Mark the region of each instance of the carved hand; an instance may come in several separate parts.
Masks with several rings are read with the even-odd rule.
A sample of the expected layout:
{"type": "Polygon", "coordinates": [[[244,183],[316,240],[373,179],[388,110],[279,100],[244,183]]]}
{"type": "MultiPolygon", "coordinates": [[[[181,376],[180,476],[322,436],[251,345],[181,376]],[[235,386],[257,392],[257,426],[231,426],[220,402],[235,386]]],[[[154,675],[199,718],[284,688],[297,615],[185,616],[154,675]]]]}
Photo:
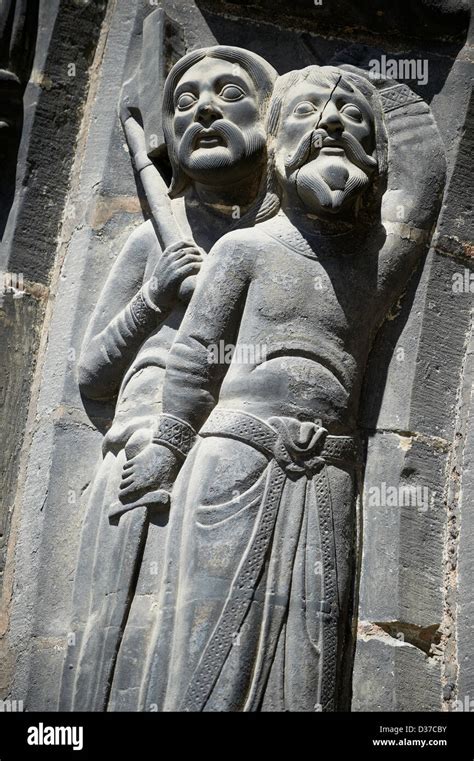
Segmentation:
{"type": "Polygon", "coordinates": [[[165,311],[170,308],[177,297],[181,285],[186,278],[196,276],[200,269],[203,258],[204,251],[190,241],[180,241],[166,248],[155,268],[152,276],[146,285],[149,297],[156,306],[165,311]]]}
{"type": "Polygon", "coordinates": [[[149,443],[137,454],[125,463],[122,472],[122,478],[119,491],[120,500],[128,500],[132,497],[140,496],[144,493],[158,489],[170,491],[180,468],[181,462],[171,450],[165,446],[155,443],[149,443]]]}

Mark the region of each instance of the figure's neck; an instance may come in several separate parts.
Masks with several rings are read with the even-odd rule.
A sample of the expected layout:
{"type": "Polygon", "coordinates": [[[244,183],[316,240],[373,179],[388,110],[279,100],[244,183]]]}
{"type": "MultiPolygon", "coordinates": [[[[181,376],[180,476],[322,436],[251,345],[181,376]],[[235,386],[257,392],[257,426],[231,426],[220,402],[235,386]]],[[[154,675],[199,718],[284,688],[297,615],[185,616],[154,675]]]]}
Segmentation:
{"type": "Polygon", "coordinates": [[[183,230],[188,226],[196,243],[208,251],[218,239],[235,227],[247,212],[257,195],[259,187],[260,173],[255,173],[229,186],[212,186],[207,184],[197,183],[188,186],[180,201],[179,207],[176,211],[177,215],[183,222],[183,230]]]}
{"type": "Polygon", "coordinates": [[[212,185],[200,183],[194,183],[187,196],[187,201],[191,203],[196,202],[219,216],[231,216],[235,218],[237,209],[241,217],[246,212],[256,198],[259,188],[259,172],[255,172],[237,181],[234,181],[228,185],[212,185]]]}
{"type": "Polygon", "coordinates": [[[291,200],[284,196],[282,200],[282,209],[289,220],[297,229],[309,235],[329,237],[353,234],[356,226],[356,220],[354,215],[345,215],[343,219],[336,216],[320,216],[305,209],[301,205],[300,201],[291,200]]]}
{"type": "Polygon", "coordinates": [[[294,185],[288,185],[283,188],[281,206],[287,217],[295,226],[311,235],[343,235],[351,232],[355,229],[357,224],[356,210],[355,203],[350,207],[334,214],[326,213],[326,214],[313,211],[305,207],[294,185]]]}

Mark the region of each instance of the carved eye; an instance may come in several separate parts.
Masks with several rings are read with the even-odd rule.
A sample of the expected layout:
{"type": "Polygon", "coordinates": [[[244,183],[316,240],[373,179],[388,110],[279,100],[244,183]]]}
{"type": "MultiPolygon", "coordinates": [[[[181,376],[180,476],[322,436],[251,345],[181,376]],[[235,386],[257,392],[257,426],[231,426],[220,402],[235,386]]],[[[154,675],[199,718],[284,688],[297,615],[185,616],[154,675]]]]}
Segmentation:
{"type": "Polygon", "coordinates": [[[197,99],[192,93],[185,92],[180,95],[177,101],[177,108],[180,110],[185,110],[191,107],[196,103],[197,99]]]}
{"type": "Polygon", "coordinates": [[[363,118],[362,114],[358,107],[352,104],[345,104],[340,110],[344,115],[357,122],[361,122],[363,118]]]}
{"type": "Polygon", "coordinates": [[[224,86],[219,94],[224,100],[231,101],[235,101],[239,100],[245,96],[244,91],[238,86],[234,84],[229,84],[224,86]]]}
{"type": "Polygon", "coordinates": [[[314,113],[316,110],[316,106],[312,102],[308,101],[304,101],[299,103],[298,103],[294,109],[294,114],[301,116],[305,116],[314,113]]]}

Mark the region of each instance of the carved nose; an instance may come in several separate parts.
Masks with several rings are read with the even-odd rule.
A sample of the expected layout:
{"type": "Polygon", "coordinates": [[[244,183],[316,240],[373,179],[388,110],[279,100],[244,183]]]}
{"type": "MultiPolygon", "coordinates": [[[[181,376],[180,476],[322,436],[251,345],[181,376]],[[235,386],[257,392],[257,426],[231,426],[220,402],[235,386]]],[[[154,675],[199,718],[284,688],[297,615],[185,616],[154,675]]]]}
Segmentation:
{"type": "Polygon", "coordinates": [[[343,125],[340,114],[337,108],[332,103],[328,103],[323,112],[319,126],[324,129],[329,133],[340,131],[343,129],[343,125]]]}
{"type": "Polygon", "coordinates": [[[205,126],[209,126],[217,119],[222,117],[221,113],[211,102],[207,101],[199,105],[196,114],[196,120],[200,122],[205,126]]]}

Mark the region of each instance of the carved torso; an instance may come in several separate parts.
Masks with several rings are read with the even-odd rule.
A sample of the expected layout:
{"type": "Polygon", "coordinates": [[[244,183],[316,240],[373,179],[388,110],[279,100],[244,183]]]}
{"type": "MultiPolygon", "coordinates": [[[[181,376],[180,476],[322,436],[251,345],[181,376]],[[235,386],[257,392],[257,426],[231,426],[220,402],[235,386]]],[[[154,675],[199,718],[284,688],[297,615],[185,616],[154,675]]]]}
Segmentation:
{"type": "Polygon", "coordinates": [[[373,233],[364,244],[355,235],[335,236],[332,242],[315,235],[303,237],[283,213],[276,218],[258,226],[254,233],[253,263],[249,286],[236,343],[237,361],[231,364],[221,389],[219,405],[235,407],[241,397],[246,399],[245,410],[267,415],[280,414],[322,419],[324,425],[334,432],[350,431],[355,427],[360,387],[374,330],[378,327],[381,312],[387,308],[387,297],[380,288],[377,276],[378,252],[373,233]],[[257,346],[256,362],[248,361],[250,353],[245,353],[244,346],[257,346]]]}

